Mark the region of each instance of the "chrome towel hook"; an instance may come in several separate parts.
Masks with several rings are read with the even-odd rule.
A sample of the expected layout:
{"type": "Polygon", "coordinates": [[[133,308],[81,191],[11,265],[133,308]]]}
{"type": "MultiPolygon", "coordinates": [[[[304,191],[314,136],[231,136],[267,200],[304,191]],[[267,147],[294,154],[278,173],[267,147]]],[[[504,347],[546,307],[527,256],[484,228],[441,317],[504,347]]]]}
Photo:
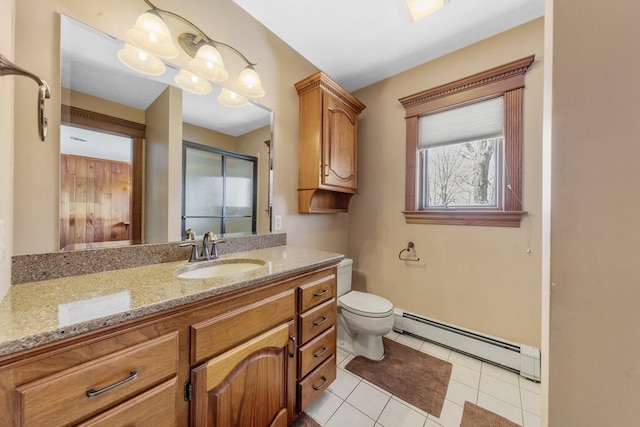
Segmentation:
{"type": "Polygon", "coordinates": [[[402,258],[402,256],[403,252],[407,252],[409,255],[413,251],[415,254],[415,247],[414,243],[410,241],[407,245],[407,248],[401,250],[398,255],[399,260],[403,261],[407,261],[416,262],[420,261],[420,258],[410,258],[412,257],[402,258]]]}
{"type": "Polygon", "coordinates": [[[0,76],[11,75],[17,75],[31,78],[39,84],[37,110],[38,108],[38,129],[40,138],[43,142],[46,139],[48,127],[48,121],[44,114],[44,100],[50,98],[50,88],[46,81],[16,65],[10,61],[0,53],[0,76]]]}

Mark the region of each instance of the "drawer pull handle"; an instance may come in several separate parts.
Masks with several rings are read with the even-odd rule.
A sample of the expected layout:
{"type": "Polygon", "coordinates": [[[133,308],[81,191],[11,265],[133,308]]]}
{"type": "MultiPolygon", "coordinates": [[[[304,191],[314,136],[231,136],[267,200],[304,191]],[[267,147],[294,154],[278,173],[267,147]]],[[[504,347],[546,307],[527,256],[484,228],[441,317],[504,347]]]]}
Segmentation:
{"type": "Polygon", "coordinates": [[[290,358],[294,358],[295,357],[296,343],[296,339],[294,336],[290,336],[289,339],[292,342],[293,346],[293,347],[289,355],[290,358]]]}
{"type": "Polygon", "coordinates": [[[328,293],[328,289],[326,287],[324,290],[318,293],[314,293],[313,296],[315,297],[319,297],[324,295],[328,293]]]}
{"type": "Polygon", "coordinates": [[[323,376],[322,378],[322,382],[318,385],[316,386],[312,386],[312,387],[315,391],[319,391],[322,387],[327,381],[327,378],[323,376]]]}
{"type": "Polygon", "coordinates": [[[136,379],[138,375],[138,371],[135,369],[131,371],[129,376],[113,384],[98,390],[92,388],[86,391],[87,397],[92,398],[109,391],[124,384],[136,379]]]}
{"type": "Polygon", "coordinates": [[[327,316],[323,316],[322,320],[314,322],[313,321],[313,326],[319,326],[326,322],[328,319],[328,317],[327,316]]]}
{"type": "Polygon", "coordinates": [[[318,358],[322,356],[328,349],[328,347],[324,346],[321,352],[313,355],[314,358],[318,358]]]}

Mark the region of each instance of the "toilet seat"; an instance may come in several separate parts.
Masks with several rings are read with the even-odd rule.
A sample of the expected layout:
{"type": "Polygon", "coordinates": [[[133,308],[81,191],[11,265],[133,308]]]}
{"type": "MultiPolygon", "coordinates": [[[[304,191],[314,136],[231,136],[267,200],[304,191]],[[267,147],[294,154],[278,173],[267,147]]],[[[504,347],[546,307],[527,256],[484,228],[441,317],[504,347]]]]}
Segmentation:
{"type": "Polygon", "coordinates": [[[393,306],[391,302],[384,298],[377,295],[356,291],[351,291],[338,298],[338,305],[343,309],[357,315],[368,317],[380,318],[389,316],[393,314],[393,306]]]}

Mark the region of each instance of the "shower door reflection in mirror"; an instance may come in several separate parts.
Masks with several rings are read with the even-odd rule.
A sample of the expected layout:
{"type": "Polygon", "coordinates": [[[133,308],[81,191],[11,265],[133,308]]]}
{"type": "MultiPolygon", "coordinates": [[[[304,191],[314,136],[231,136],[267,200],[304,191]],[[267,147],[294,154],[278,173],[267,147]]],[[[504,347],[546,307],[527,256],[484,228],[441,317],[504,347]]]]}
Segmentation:
{"type": "Polygon", "coordinates": [[[190,227],[198,236],[210,231],[216,234],[250,234],[256,232],[257,172],[257,158],[193,143],[183,142],[183,185],[182,234],[190,227]]]}

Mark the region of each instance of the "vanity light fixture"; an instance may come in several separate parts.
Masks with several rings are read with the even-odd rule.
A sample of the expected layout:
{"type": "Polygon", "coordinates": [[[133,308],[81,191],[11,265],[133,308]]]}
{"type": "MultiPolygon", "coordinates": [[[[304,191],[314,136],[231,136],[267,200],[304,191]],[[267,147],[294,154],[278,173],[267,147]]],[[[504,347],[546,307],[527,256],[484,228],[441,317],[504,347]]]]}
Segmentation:
{"type": "Polygon", "coordinates": [[[413,21],[417,21],[437,11],[443,7],[446,2],[447,4],[449,0],[405,0],[413,21]]]}
{"type": "MultiPolygon", "coordinates": [[[[191,28],[193,32],[182,33],[177,38],[180,48],[192,58],[189,63],[190,70],[181,69],[175,81],[182,89],[198,94],[207,94],[212,90],[209,81],[220,83],[226,80],[229,74],[224,65],[222,56],[218,48],[223,47],[238,55],[246,64],[236,82],[234,89],[243,100],[245,105],[247,100],[243,97],[256,98],[264,96],[265,92],[261,85],[260,78],[254,68],[256,64],[251,62],[238,50],[232,46],[212,39],[200,29],[188,20],[177,14],[157,7],[148,0],[143,0],[151,9],[139,16],[134,27],[127,31],[128,44],[118,53],[118,58],[128,67],[144,74],[159,75],[164,74],[164,65],[160,59],[171,59],[178,56],[179,51],[174,44],[170,31],[162,16],[168,16],[178,20],[191,28]]],[[[219,98],[228,99],[223,90],[219,98]]]]}
{"type": "Polygon", "coordinates": [[[228,107],[235,108],[239,108],[245,106],[248,102],[247,98],[243,96],[229,90],[223,87],[221,92],[217,99],[222,104],[228,107]]]}

